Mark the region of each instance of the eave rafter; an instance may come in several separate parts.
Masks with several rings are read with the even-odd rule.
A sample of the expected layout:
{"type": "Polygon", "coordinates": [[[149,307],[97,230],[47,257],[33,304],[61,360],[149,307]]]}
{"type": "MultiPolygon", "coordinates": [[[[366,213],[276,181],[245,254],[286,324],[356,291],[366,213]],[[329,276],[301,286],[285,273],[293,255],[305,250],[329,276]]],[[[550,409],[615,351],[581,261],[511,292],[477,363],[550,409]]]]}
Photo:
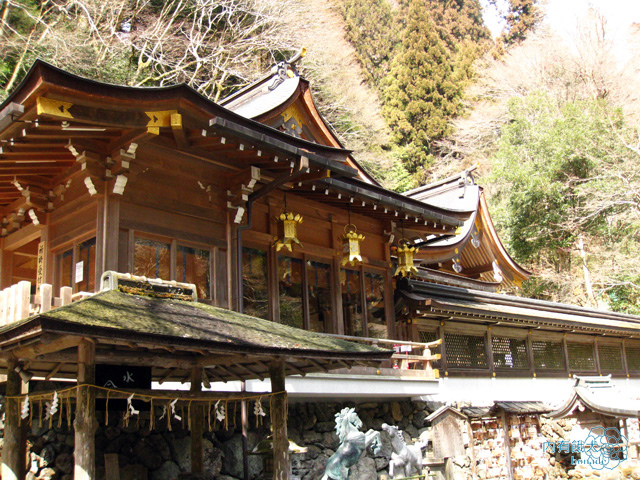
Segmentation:
{"type": "MultiPolygon", "coordinates": [[[[154,380],[159,382],[174,381],[186,382],[190,378],[188,374],[195,366],[203,369],[203,382],[258,379],[263,380],[269,376],[269,365],[276,357],[272,354],[223,353],[215,354],[200,348],[196,349],[172,348],[173,352],[170,356],[158,354],[165,349],[162,345],[125,342],[102,338],[88,338],[74,335],[40,334],[27,341],[2,348],[0,358],[14,358],[23,363],[33,373],[42,378],[73,378],[76,373],[76,367],[78,360],[78,345],[84,341],[90,341],[96,345],[96,362],[100,364],[113,364],[151,367],[154,380]]],[[[325,358],[321,355],[313,358],[303,355],[285,357],[285,363],[288,375],[304,375],[314,372],[327,372],[334,368],[351,367],[352,362],[339,359],[325,358]]]]}

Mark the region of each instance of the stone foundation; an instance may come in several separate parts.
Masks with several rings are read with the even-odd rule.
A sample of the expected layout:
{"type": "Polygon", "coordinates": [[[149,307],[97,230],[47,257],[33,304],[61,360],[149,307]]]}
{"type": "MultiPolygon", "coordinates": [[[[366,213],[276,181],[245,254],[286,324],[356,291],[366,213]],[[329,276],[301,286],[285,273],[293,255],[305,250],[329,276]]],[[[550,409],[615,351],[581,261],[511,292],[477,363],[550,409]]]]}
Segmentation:
{"type": "MultiPolygon", "coordinates": [[[[162,412],[157,411],[154,429],[149,432],[149,412],[142,412],[124,425],[121,412],[109,412],[109,424],[105,425],[105,412],[99,412],[96,446],[97,480],[105,479],[105,453],[113,463],[116,457],[121,480],[183,480],[190,469],[190,438],[185,426],[173,420],[170,430],[166,422],[156,421],[162,412]]],[[[334,415],[346,406],[354,406],[363,423],[363,432],[372,429],[380,431],[383,423],[397,426],[404,431],[407,442],[412,443],[419,438],[430,438],[430,429],[424,426],[425,419],[434,408],[422,402],[402,402],[373,403],[292,403],[289,407],[289,438],[307,452],[291,454],[292,480],[317,480],[322,477],[327,461],[339,446],[335,431],[334,415]]],[[[550,480],[608,480],[619,479],[640,480],[640,466],[636,460],[626,460],[614,470],[595,470],[582,465],[572,465],[566,455],[544,453],[539,445],[545,441],[570,440],[576,421],[569,420],[556,421],[535,417],[536,433],[529,424],[520,426],[520,433],[512,433],[512,458],[516,480],[543,478],[550,480]]],[[[47,421],[42,427],[34,417],[33,424],[28,430],[28,480],[73,480],[73,432],[66,419],[62,423],[56,418],[50,429],[47,421]]],[[[448,466],[455,480],[499,480],[508,479],[503,447],[493,433],[478,435],[477,420],[471,420],[475,448],[471,448],[468,432],[464,437],[466,454],[450,460],[448,466]]],[[[235,421],[229,418],[228,429],[205,430],[204,449],[204,479],[234,480],[243,478],[242,438],[238,411],[235,421]]],[[[387,475],[391,449],[387,435],[382,432],[383,448],[377,455],[366,454],[352,470],[350,480],[378,480],[387,475]]],[[[261,455],[249,455],[250,480],[270,478],[264,469],[268,459],[261,455]]],[[[249,429],[248,441],[250,450],[269,435],[268,424],[256,426],[252,420],[249,429]]],[[[444,479],[445,463],[432,462],[433,479],[444,479]]],[[[483,419],[485,431],[499,426],[499,419],[483,419]]],[[[428,446],[425,457],[433,456],[432,444],[428,446]]],[[[511,431],[518,424],[509,420],[511,431]]]]}

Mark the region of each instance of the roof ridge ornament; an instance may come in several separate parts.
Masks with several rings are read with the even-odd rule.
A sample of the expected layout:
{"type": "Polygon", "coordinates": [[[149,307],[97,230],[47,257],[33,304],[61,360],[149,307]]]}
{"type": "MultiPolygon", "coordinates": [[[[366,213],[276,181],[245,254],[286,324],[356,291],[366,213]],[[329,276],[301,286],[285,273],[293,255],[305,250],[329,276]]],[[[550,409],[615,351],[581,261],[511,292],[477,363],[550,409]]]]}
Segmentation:
{"type": "Polygon", "coordinates": [[[269,91],[273,91],[288,78],[292,78],[300,75],[294,65],[306,55],[306,47],[302,47],[298,53],[288,60],[279,62],[271,68],[271,73],[274,75],[272,84],[268,88],[269,91]]]}
{"type": "Polygon", "coordinates": [[[100,291],[115,290],[130,294],[154,297],[157,298],[165,298],[189,301],[197,301],[197,290],[194,284],[163,280],[159,278],[154,279],[143,276],[136,276],[129,273],[122,273],[111,271],[107,271],[102,275],[100,291]]]}

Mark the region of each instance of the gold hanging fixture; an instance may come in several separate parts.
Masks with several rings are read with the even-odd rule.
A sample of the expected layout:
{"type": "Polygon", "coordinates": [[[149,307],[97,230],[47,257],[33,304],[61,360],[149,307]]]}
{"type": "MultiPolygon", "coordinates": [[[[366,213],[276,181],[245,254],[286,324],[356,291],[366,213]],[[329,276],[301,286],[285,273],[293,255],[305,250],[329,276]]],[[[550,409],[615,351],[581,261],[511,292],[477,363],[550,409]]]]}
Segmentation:
{"type": "Polygon", "coordinates": [[[418,247],[410,246],[408,240],[404,239],[398,240],[397,253],[397,257],[398,265],[394,275],[409,276],[419,273],[417,269],[414,265],[414,255],[419,249],[418,247]]]}
{"type": "Polygon", "coordinates": [[[281,226],[279,229],[281,232],[281,237],[275,241],[276,252],[284,248],[292,252],[293,250],[293,245],[296,244],[302,247],[301,243],[297,237],[297,225],[303,222],[303,218],[300,214],[296,214],[292,212],[283,212],[276,218],[281,226]]]}
{"type": "Polygon", "coordinates": [[[355,266],[363,261],[361,255],[360,248],[360,244],[365,238],[365,236],[357,233],[357,227],[351,223],[346,225],[344,229],[345,233],[342,237],[343,245],[343,254],[341,262],[342,267],[348,264],[355,266]]]}
{"type": "Polygon", "coordinates": [[[280,238],[276,238],[274,243],[277,252],[284,248],[292,252],[293,250],[293,245],[296,244],[302,247],[301,243],[297,237],[297,225],[303,222],[303,217],[299,214],[291,212],[287,212],[286,195],[285,193],[284,202],[284,211],[280,215],[276,217],[279,226],[278,229],[280,233],[280,238]]]}

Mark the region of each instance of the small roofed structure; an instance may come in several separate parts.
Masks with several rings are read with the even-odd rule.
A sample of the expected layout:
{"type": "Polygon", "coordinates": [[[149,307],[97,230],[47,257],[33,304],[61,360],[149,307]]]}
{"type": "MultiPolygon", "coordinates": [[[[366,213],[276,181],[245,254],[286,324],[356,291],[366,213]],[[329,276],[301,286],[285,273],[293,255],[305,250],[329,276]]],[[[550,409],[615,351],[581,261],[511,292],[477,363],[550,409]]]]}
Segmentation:
{"type": "MultiPolygon", "coordinates": [[[[60,401],[69,416],[69,404],[75,403],[75,479],[95,479],[95,457],[94,434],[97,424],[95,413],[95,397],[125,398],[131,403],[132,396],[160,406],[159,392],[163,393],[167,409],[173,408],[176,402],[187,402],[192,441],[192,473],[202,473],[202,434],[211,414],[211,403],[217,399],[227,402],[232,399],[222,394],[200,391],[212,381],[246,380],[254,378],[271,379],[272,393],[263,395],[270,400],[270,412],[274,438],[274,467],[276,475],[288,469],[285,375],[302,375],[360,363],[370,364],[389,359],[394,351],[349,342],[193,301],[195,287],[171,282],[148,281],[144,278],[106,272],[104,277],[117,277],[117,281],[102,283],[114,287],[79,301],[8,324],[0,329],[0,361],[7,368],[6,415],[1,478],[21,478],[20,442],[20,415],[29,409],[29,396],[21,395],[21,376],[49,378],[76,378],[78,385],[62,392],[50,392],[39,396],[40,411],[46,399],[50,405],[63,395],[68,395],[60,401]],[[96,365],[149,367],[152,379],[160,383],[168,380],[191,381],[191,392],[111,389],[96,384],[96,365]],[[175,397],[175,403],[166,403],[167,396],[175,397]],[[204,413],[208,402],[210,413],[204,413]]],[[[32,410],[38,401],[34,396],[32,410]]]]}
{"type": "Polygon", "coordinates": [[[562,418],[575,415],[579,418],[591,413],[606,417],[611,417],[616,419],[635,418],[640,417],[640,399],[630,397],[621,389],[616,387],[611,381],[611,375],[605,376],[576,376],[576,382],[573,388],[574,393],[567,401],[558,408],[548,413],[547,417],[556,418],[562,418]]]}

